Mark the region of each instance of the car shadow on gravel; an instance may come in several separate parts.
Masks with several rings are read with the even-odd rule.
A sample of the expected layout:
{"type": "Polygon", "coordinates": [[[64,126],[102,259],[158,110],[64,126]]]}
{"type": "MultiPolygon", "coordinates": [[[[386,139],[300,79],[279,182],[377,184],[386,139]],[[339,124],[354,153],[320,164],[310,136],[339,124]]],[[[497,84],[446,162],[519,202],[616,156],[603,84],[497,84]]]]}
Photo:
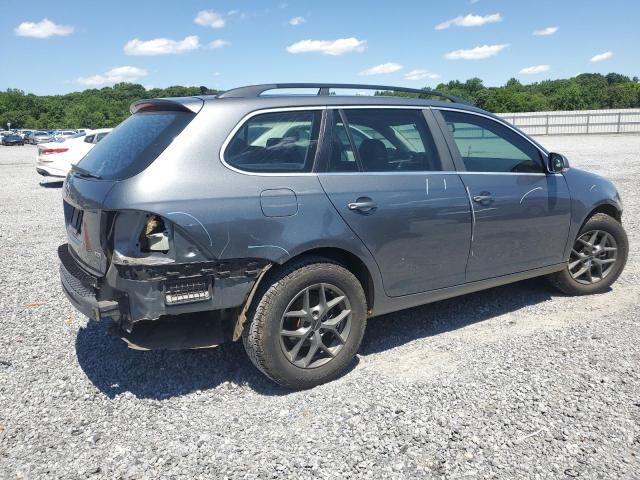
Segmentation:
{"type": "Polygon", "coordinates": [[[360,354],[365,356],[393,348],[418,339],[437,335],[455,330],[533,305],[547,301],[560,294],[551,288],[543,278],[536,278],[441,301],[371,319],[368,324],[360,351],[360,354]]]}
{"type": "MultiPolygon", "coordinates": [[[[127,391],[139,398],[164,399],[185,395],[194,391],[212,389],[227,382],[238,385],[247,385],[259,393],[270,396],[285,395],[292,391],[272,383],[251,364],[240,342],[232,343],[209,349],[177,351],[139,351],[128,348],[124,342],[110,333],[111,322],[105,321],[99,322],[91,320],[78,333],[76,341],[77,358],[80,366],[92,383],[110,399],[127,391]]],[[[548,301],[556,294],[542,279],[533,279],[430,304],[375,318],[369,322],[360,352],[364,356],[384,351],[415,340],[454,330],[532,305],[548,301]]],[[[354,369],[358,362],[356,358],[349,369],[354,369]]]]}
{"type": "Polygon", "coordinates": [[[245,352],[241,342],[229,343],[214,348],[177,351],[173,350],[141,351],[128,348],[123,341],[110,333],[111,322],[90,320],[85,327],[79,330],[76,340],[76,351],[79,364],[91,382],[102,392],[111,398],[128,391],[137,397],[161,400],[184,395],[196,391],[214,388],[227,382],[237,385],[246,384],[259,393],[266,395],[284,395],[291,391],[272,383],[252,365],[245,352]]]}

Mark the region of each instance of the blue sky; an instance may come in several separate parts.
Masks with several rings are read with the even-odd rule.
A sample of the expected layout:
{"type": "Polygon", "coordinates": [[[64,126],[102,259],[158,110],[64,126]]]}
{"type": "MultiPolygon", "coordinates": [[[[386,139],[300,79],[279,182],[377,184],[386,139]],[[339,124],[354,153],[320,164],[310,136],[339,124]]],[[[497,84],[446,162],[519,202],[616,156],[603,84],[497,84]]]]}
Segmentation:
{"type": "Polygon", "coordinates": [[[112,85],[115,81],[134,81],[151,88],[173,85],[202,85],[222,89],[253,83],[304,81],[376,83],[419,87],[478,76],[488,85],[500,85],[515,76],[525,83],[551,78],[563,78],[586,72],[620,72],[631,76],[640,75],[640,3],[636,0],[614,0],[607,2],[591,0],[449,0],[445,1],[309,0],[187,0],[177,1],[139,0],[96,2],[64,0],[0,0],[0,39],[4,54],[0,73],[0,89],[15,88],[38,94],[54,94],[112,85]]]}

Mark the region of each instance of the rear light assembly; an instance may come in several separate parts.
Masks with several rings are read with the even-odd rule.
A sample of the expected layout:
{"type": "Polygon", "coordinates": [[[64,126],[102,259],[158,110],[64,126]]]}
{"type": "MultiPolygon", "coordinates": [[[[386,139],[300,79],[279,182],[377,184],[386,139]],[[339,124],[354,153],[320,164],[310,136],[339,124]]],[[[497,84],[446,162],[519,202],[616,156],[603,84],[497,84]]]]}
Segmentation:
{"type": "Polygon", "coordinates": [[[149,215],[144,227],[143,238],[143,251],[156,252],[162,252],[166,253],[169,249],[169,235],[162,219],[155,215],[149,215]]]}
{"type": "Polygon", "coordinates": [[[49,148],[47,149],[43,149],[41,152],[41,154],[46,155],[59,153],[63,153],[69,150],[68,148],[49,148]]]}

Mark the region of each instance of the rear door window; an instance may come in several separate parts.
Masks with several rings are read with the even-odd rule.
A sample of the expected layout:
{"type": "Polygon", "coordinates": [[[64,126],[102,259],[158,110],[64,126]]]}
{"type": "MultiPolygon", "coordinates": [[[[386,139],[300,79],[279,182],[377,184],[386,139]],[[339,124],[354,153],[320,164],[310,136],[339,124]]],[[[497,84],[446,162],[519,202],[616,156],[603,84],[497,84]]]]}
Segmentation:
{"type": "Polygon", "coordinates": [[[321,111],[290,111],[259,114],[246,121],[233,137],[229,143],[223,155],[226,163],[233,167],[247,172],[270,173],[284,173],[311,172],[317,147],[321,116],[321,111]]]}
{"type": "Polygon", "coordinates": [[[155,111],[136,113],[128,118],[106,136],[79,162],[78,166],[87,171],[102,178],[110,180],[118,180],[130,177],[139,173],[149,166],[169,145],[182,131],[194,117],[195,113],[179,111],[155,111]]]}
{"type": "MultiPolygon", "coordinates": [[[[345,109],[344,113],[346,117],[350,133],[356,148],[362,170],[376,172],[440,171],[442,166],[433,138],[428,128],[422,111],[418,109],[383,109],[345,109]]],[[[344,128],[338,125],[338,132],[344,128]]],[[[346,166],[342,163],[339,168],[346,166]]]]}

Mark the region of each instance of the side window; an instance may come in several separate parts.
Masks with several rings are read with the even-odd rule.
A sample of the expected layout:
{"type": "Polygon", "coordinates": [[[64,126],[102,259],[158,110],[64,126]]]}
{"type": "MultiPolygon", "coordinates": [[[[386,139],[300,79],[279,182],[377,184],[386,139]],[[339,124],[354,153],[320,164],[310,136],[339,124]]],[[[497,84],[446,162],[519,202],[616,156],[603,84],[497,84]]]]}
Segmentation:
{"type": "Polygon", "coordinates": [[[311,171],[316,152],[321,115],[321,111],[292,111],[259,114],[249,119],[237,132],[228,145],[224,153],[224,159],[230,165],[241,170],[252,172],[270,172],[274,173],[293,172],[307,172],[311,171]]]}
{"type": "Polygon", "coordinates": [[[430,133],[421,110],[415,109],[348,109],[344,110],[363,170],[374,172],[433,171],[441,171],[442,167],[433,138],[430,133]]]}
{"type": "Polygon", "coordinates": [[[441,112],[453,137],[467,171],[478,172],[497,172],[540,173],[544,172],[539,152],[534,146],[519,135],[496,121],[475,115],[443,110],[441,112]]]}
{"type": "Polygon", "coordinates": [[[95,143],[97,143],[101,141],[108,133],[109,132],[105,132],[97,134],[95,141],[95,143]]]}
{"type": "Polygon", "coordinates": [[[87,143],[93,143],[94,139],[94,135],[88,135],[90,136],[86,136],[84,140],[87,143]]]}

